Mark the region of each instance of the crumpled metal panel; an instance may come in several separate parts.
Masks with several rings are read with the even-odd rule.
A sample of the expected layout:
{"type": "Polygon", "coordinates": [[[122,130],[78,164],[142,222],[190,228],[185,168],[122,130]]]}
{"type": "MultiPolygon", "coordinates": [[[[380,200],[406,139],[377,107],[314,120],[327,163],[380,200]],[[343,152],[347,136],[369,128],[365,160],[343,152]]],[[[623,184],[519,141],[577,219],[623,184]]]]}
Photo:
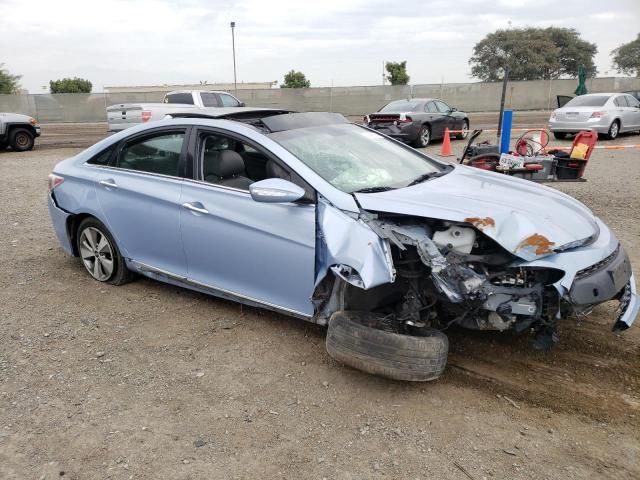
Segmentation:
{"type": "Polygon", "coordinates": [[[570,243],[586,239],[597,234],[597,223],[592,212],[578,201],[556,190],[528,181],[462,166],[458,166],[448,174],[410,187],[384,192],[356,194],[357,199],[362,208],[369,211],[394,213],[469,223],[497,242],[508,251],[525,260],[532,260],[553,254],[554,250],[570,243]]]}
{"type": "Polygon", "coordinates": [[[331,205],[324,198],[319,198],[318,205],[318,245],[316,251],[317,258],[316,269],[316,285],[324,278],[329,268],[334,267],[333,271],[347,281],[365,289],[395,281],[395,272],[387,242],[382,239],[360,220],[344,213],[331,205]],[[349,273],[359,276],[360,283],[356,276],[349,277],[349,273]]]}

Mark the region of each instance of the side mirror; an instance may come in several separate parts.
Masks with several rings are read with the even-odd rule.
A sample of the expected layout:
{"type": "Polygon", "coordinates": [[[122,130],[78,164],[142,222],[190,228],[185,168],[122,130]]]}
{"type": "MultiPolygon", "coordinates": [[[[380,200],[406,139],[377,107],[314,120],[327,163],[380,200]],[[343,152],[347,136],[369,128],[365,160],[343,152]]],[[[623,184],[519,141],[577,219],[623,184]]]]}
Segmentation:
{"type": "Polygon", "coordinates": [[[304,196],[305,190],[300,187],[287,180],[276,178],[271,178],[252,183],[249,187],[250,193],[254,201],[268,203],[281,203],[294,202],[304,196]]]}
{"type": "Polygon", "coordinates": [[[239,107],[244,107],[246,106],[245,102],[240,102],[239,105],[239,107]]]}
{"type": "Polygon", "coordinates": [[[457,108],[453,107],[451,107],[450,110],[452,112],[457,112],[458,110],[457,108]]]}

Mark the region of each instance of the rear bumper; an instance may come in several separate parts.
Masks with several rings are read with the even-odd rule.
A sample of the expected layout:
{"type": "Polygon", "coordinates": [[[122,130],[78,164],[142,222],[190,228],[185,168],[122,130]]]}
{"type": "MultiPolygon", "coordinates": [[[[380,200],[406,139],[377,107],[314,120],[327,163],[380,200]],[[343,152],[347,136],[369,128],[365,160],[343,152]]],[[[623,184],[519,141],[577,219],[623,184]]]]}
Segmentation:
{"type": "Polygon", "coordinates": [[[551,132],[575,133],[586,130],[594,130],[599,133],[607,133],[613,120],[607,117],[589,119],[588,121],[576,122],[559,121],[551,120],[549,122],[549,128],[551,132]]]}
{"type": "Polygon", "coordinates": [[[118,132],[126,129],[132,127],[136,126],[141,125],[141,123],[135,122],[131,122],[127,123],[109,123],[108,126],[108,131],[113,132],[118,132]]]}
{"type": "Polygon", "coordinates": [[[67,254],[73,256],[74,254],[67,228],[67,219],[71,214],[63,210],[56,205],[55,200],[52,193],[49,193],[48,198],[48,206],[54,230],[59,241],[62,247],[67,254]]]}
{"type": "Polygon", "coordinates": [[[378,125],[374,123],[369,123],[367,126],[372,129],[396,139],[409,143],[413,142],[418,138],[421,126],[420,122],[412,122],[412,123],[397,125],[378,125]]]}

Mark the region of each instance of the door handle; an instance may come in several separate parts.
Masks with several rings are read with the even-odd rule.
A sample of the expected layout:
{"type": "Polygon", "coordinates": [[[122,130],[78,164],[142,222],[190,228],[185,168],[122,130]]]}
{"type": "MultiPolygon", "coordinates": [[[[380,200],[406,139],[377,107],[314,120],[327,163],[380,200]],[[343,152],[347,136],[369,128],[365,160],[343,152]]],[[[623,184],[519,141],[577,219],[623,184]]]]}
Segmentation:
{"type": "Polygon", "coordinates": [[[109,188],[118,188],[118,186],[113,179],[105,179],[107,180],[103,180],[99,181],[99,184],[109,188]]]}
{"type": "Polygon", "coordinates": [[[198,207],[196,206],[191,203],[186,203],[182,204],[182,206],[187,209],[194,212],[202,214],[208,214],[209,212],[207,209],[198,207]]]}

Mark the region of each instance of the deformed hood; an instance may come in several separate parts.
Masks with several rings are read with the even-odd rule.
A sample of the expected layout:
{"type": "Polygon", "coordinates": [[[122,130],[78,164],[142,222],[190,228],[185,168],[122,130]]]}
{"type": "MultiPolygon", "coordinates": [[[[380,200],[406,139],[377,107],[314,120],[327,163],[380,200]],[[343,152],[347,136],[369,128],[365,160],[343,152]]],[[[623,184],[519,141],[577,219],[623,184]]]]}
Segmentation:
{"type": "Polygon", "coordinates": [[[408,215],[470,223],[512,253],[526,260],[532,260],[550,254],[568,244],[581,241],[598,234],[598,227],[594,215],[586,206],[569,196],[553,189],[529,181],[464,166],[457,166],[450,173],[413,186],[384,192],[355,194],[357,201],[364,210],[408,215]]]}

